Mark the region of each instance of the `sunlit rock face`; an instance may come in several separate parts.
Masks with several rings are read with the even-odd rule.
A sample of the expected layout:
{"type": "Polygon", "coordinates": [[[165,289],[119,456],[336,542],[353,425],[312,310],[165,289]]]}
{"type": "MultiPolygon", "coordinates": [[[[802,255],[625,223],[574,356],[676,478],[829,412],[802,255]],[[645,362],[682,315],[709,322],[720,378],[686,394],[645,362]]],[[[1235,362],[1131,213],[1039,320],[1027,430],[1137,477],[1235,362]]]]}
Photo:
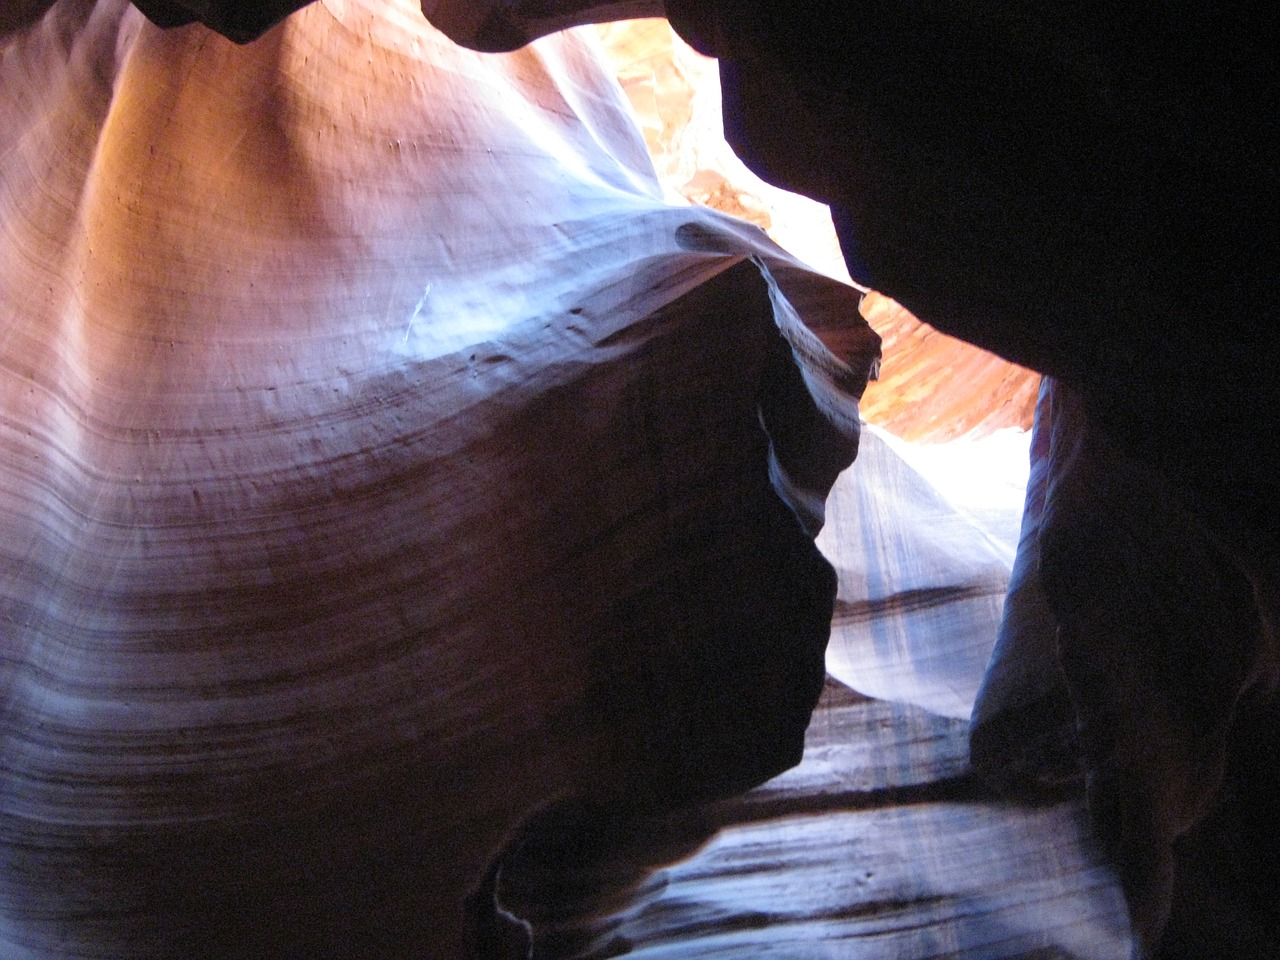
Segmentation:
{"type": "MultiPolygon", "coordinates": [[[[1204,5],[1174,11],[1160,4],[1026,9],[1009,4],[796,4],[779,1],[667,0],[666,15],[695,48],[720,57],[729,140],[752,168],[767,179],[832,204],[850,271],[937,327],[1055,377],[1044,415],[1012,610],[977,718],[985,730],[1017,735],[1019,710],[1044,702],[1072,735],[1056,738],[1049,723],[1024,726],[1034,744],[984,740],[981,762],[1028,761],[1027,776],[1055,778],[1064,758],[1052,749],[1078,736],[1096,819],[1122,870],[1140,937],[1169,956],[1273,956],[1280,936],[1273,871],[1251,852],[1277,845],[1262,810],[1275,791],[1273,755],[1255,741],[1274,742],[1280,543],[1276,293],[1277,116],[1272,10],[1204,5]]],[[[536,4],[486,3],[495,21],[536,24],[536,4]]]]}
{"type": "MultiPolygon", "coordinates": [[[[823,204],[765,182],[747,167],[726,142],[721,107],[722,94],[717,62],[691,49],[663,18],[610,23],[599,28],[606,54],[639,121],[661,182],[669,192],[757,224],[782,246],[828,275],[850,281],[829,210],[823,204]]],[[[862,313],[883,340],[884,358],[876,381],[870,384],[859,407],[864,418],[905,439],[933,444],[961,437],[977,438],[1005,428],[1030,429],[1039,375],[921,323],[897,302],[874,291],[861,304],[862,313]]]]}
{"type": "MultiPolygon", "coordinates": [[[[1199,481],[1268,484],[1277,467],[1275,404],[1251,402],[1267,393],[1275,344],[1269,316],[1274,274],[1265,213],[1274,207],[1275,114],[1267,51],[1251,18],[1208,9],[1174,17],[1157,4],[1130,4],[1122,16],[1075,9],[1021,17],[992,2],[955,11],[945,4],[835,6],[764,1],[668,0],[665,13],[695,48],[721,57],[730,141],[755,172],[840,207],[846,255],[870,283],[934,324],[1077,386],[1092,416],[1137,454],[1199,481]],[[1176,423],[1159,411],[1196,409],[1199,415],[1176,423]]],[[[520,23],[513,35],[532,35],[550,7],[563,17],[611,19],[628,3],[431,2],[423,8],[460,43],[482,44],[485,23],[520,23]]]]}
{"type": "Polygon", "coordinates": [[[668,206],[617,88],[581,37],[552,38],[508,57],[485,57],[450,44],[409,4],[338,0],[309,6],[252,44],[238,47],[200,25],[160,30],[124,2],[62,2],[0,42],[0,763],[0,952],[6,959],[459,957],[466,942],[520,944],[485,901],[484,874],[518,825],[549,801],[574,797],[659,806],[740,790],[794,763],[821,682],[835,578],[812,544],[827,489],[857,448],[857,399],[879,352],[851,289],[803,268],[755,228],[707,210],[668,206]]]}

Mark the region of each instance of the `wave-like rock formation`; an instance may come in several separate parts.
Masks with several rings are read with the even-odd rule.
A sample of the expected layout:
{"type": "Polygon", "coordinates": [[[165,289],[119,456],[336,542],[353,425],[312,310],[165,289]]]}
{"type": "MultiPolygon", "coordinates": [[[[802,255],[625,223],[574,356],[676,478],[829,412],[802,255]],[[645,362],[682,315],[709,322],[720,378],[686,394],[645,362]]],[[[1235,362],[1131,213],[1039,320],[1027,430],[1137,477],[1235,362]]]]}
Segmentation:
{"type": "MultiPolygon", "coordinates": [[[[450,956],[466,936],[459,891],[474,890],[471,941],[521,941],[487,902],[501,878],[485,870],[515,827],[568,789],[590,798],[687,799],[741,787],[796,759],[836,584],[809,544],[828,485],[851,454],[852,406],[876,349],[843,289],[807,275],[754,231],[711,213],[667,208],[613,86],[571,39],[531,48],[506,61],[455,50],[426,29],[416,7],[327,0],[284,20],[302,1],[138,0],[151,25],[117,0],[24,1],[1,12],[0,270],[3,796],[0,825],[0,934],[13,957],[310,956],[347,952],[450,956]]],[[[1274,219],[1277,183],[1276,11],[1260,5],[802,4],[773,0],[424,0],[426,17],[462,45],[508,51],[575,22],[664,14],[696,49],[720,58],[729,141],[764,177],[832,205],[849,271],[938,328],[1051,376],[1038,414],[1028,509],[1003,628],[974,719],[973,759],[1005,789],[1026,790],[1084,772],[1095,828],[1122,877],[1141,951],[1176,957],[1277,955],[1275,692],[1280,652],[1280,436],[1274,219]]],[[[846,625],[866,612],[846,596],[846,625]]]]}
{"type": "MultiPolygon", "coordinates": [[[[1010,610],[974,730],[979,763],[1016,763],[1031,782],[1058,777],[1065,747],[1086,772],[1093,815],[1123,876],[1142,948],[1174,956],[1272,957],[1280,940],[1273,867],[1276,833],[1264,812],[1274,791],[1275,693],[1280,655],[1280,400],[1273,371],[1280,360],[1274,219],[1280,149],[1273,10],[1251,5],[1086,4],[1029,11],[1015,4],[795,4],[777,0],[666,0],[664,13],[695,48],[720,58],[729,140],[764,178],[833,204],[849,270],[933,325],[1054,377],[1038,428],[1037,465],[1010,610]]],[[[440,0],[425,7],[460,42],[490,47],[536,35],[547,17],[607,17],[630,4],[489,2],[483,7],[440,0]]]]}
{"type": "Polygon", "coordinates": [[[794,763],[820,686],[835,577],[812,543],[828,488],[857,448],[857,398],[878,355],[879,340],[858,315],[856,291],[804,269],[756,229],[712,211],[666,205],[617,86],[580,37],[551,38],[513,55],[492,58],[454,46],[406,4],[333,0],[308,7],[253,44],[239,47],[199,25],[163,31],[121,0],[63,0],[27,25],[10,19],[0,54],[0,950],[5,960],[458,957],[467,943],[520,945],[521,929],[494,911],[491,864],[518,826],[551,800],[574,797],[655,807],[742,790],[794,763]]]}

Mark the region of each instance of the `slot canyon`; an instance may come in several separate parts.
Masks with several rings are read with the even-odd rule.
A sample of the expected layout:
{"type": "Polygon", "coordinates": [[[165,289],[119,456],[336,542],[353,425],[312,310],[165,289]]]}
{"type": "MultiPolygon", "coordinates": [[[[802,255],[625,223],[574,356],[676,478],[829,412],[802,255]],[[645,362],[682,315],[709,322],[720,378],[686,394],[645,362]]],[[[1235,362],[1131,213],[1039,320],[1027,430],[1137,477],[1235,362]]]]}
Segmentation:
{"type": "Polygon", "coordinates": [[[1275,226],[1280,84],[1264,5],[843,3],[809,0],[11,0],[0,7],[0,960],[749,960],[1212,960],[1280,957],[1280,660],[1280,445],[1275,226]]]}

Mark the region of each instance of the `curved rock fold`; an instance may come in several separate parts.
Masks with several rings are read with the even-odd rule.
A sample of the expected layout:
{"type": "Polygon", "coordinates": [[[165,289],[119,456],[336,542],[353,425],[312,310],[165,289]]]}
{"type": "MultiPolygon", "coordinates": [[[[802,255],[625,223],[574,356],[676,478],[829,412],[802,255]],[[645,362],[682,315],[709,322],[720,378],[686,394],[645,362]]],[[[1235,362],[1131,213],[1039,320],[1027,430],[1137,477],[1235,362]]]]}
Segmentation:
{"type": "Polygon", "coordinates": [[[659,806],[746,788],[795,762],[821,681],[834,578],[811,542],[827,487],[857,450],[856,400],[879,351],[851,289],[810,274],[757,231],[712,212],[666,206],[618,90],[581,37],[553,38],[506,58],[486,57],[451,45],[408,4],[316,3],[244,47],[196,26],[160,31],[123,2],[67,2],[3,40],[0,235],[0,950],[6,958],[457,957],[477,920],[464,906],[515,829],[550,800],[577,794],[659,806]]]}

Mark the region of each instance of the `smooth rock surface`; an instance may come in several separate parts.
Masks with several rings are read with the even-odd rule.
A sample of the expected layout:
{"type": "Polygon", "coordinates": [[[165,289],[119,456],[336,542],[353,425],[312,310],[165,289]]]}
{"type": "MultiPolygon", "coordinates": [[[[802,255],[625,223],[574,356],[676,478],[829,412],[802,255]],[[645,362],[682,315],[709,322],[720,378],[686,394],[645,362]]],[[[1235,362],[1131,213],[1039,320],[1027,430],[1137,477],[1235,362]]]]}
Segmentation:
{"type": "Polygon", "coordinates": [[[1002,803],[974,778],[966,763],[966,724],[914,708],[861,697],[830,679],[809,729],[801,765],[741,797],[683,813],[618,819],[602,809],[565,809],[536,823],[504,867],[503,900],[533,924],[536,960],[568,960],[621,956],[655,959],[776,957],[788,960],[952,957],[1003,960],[1128,960],[1131,946],[1123,897],[1092,839],[1078,796],[1026,807],[1002,803]]]}
{"type": "Polygon", "coordinates": [[[856,399],[879,352],[852,290],[802,268],[754,228],[710,211],[667,206],[617,87],[582,38],[556,38],[508,57],[487,57],[449,44],[409,3],[316,3],[245,47],[197,25],[161,31],[124,2],[67,0],[0,42],[0,926],[4,960],[455,958],[477,936],[518,946],[519,932],[480,898],[491,863],[516,829],[550,800],[577,795],[662,805],[741,790],[795,763],[821,678],[835,578],[812,544],[827,489],[857,448],[856,399]]]}
{"type": "Polygon", "coordinates": [[[827,523],[817,541],[837,572],[838,590],[827,657],[828,670],[847,685],[868,696],[919,706],[946,717],[968,719],[995,640],[1014,556],[1016,515],[1006,516],[1004,525],[993,525],[953,501],[913,465],[881,431],[871,428],[863,433],[858,468],[842,475],[828,500],[827,523]]]}
{"type": "MultiPolygon", "coordinates": [[[[1276,69],[1270,46],[1276,11],[1253,4],[1169,9],[1158,4],[1013,10],[1002,4],[894,6],[669,0],[665,12],[696,47],[721,56],[730,138],[758,172],[836,205],[849,268],[938,326],[1054,376],[1082,399],[1081,427],[1068,431],[1047,497],[1040,584],[1063,628],[1063,662],[1082,726],[1095,818],[1122,872],[1141,934],[1153,946],[1167,915],[1166,956],[1202,956],[1201,946],[1227,944],[1239,956],[1271,957],[1280,920],[1266,854],[1276,842],[1263,811],[1274,792],[1274,699],[1280,578],[1275,309],[1276,69]],[[1204,921],[1228,918],[1219,937],[1204,921]]],[[[148,142],[107,110],[106,83],[136,67],[147,79],[122,92],[144,117],[196,116],[223,148],[204,175],[223,174],[274,237],[301,223],[317,242],[309,187],[334,182],[325,164],[279,162],[323,156],[289,135],[294,117],[319,138],[333,110],[256,59],[266,49],[284,65],[310,56],[289,27],[241,61],[213,45],[219,79],[244,98],[237,125],[203,92],[192,107],[174,79],[121,35],[79,54],[65,6],[37,25],[44,3],[5,7],[5,170],[6,310],[15,317],[42,316],[47,339],[6,328],[4,346],[22,359],[3,409],[19,411],[7,446],[20,508],[7,515],[22,563],[74,542],[116,544],[136,523],[97,528],[98,500],[46,479],[68,468],[40,462],[42,449],[56,449],[74,473],[83,453],[121,445],[107,430],[137,386],[154,390],[136,409],[182,415],[168,387],[142,378],[131,348],[161,345],[122,323],[88,337],[78,317],[113,299],[141,298],[103,251],[134,251],[129,219],[32,216],[43,205],[101,213],[106,198],[145,220],[147,187],[168,183],[142,152],[148,142]],[[29,522],[35,504],[67,519],[49,542],[29,522]],[[89,149],[105,117],[124,135],[89,149]],[[48,250],[71,250],[61,269],[41,272],[48,250]],[[20,394],[29,383],[59,406],[20,394]]],[[[511,48],[565,23],[658,11],[652,3],[436,2],[425,9],[463,43],[511,48]]],[[[159,224],[157,247],[181,262],[195,289],[222,289],[216,270],[237,247],[268,276],[280,271],[279,247],[220,241],[217,206],[195,204],[196,215],[159,224]],[[193,222],[212,231],[208,248],[183,247],[193,222]]],[[[18,653],[3,662],[44,693],[33,700],[64,736],[69,696],[59,683],[85,663],[83,644],[29,669],[30,589],[12,580],[18,653]]],[[[254,37],[294,5],[143,1],[155,21],[172,26],[197,16],[240,41],[254,37]]],[[[379,217],[404,204],[365,197],[352,187],[349,206],[321,204],[326,238],[340,238],[353,209],[379,217]]],[[[379,222],[354,260],[307,249],[326,285],[390,236],[379,222]]],[[[421,350],[414,317],[429,303],[430,279],[387,300],[421,350]]],[[[683,231],[680,250],[725,251],[718,229],[683,231]]],[[[394,38],[417,37],[409,17],[366,36],[403,53],[394,38]]],[[[79,588],[106,574],[79,561],[53,573],[79,588]]],[[[67,865],[45,849],[43,861],[15,857],[4,875],[67,865]]],[[[350,93],[361,54],[362,47],[326,78],[350,93]]],[[[815,527],[816,501],[799,486],[779,483],[815,527]]],[[[270,313],[326,315],[325,302],[270,304],[270,313]]],[[[124,455],[104,467],[122,491],[133,462],[124,455]]],[[[159,153],[180,179],[191,174],[178,147],[159,153]]],[[[335,113],[377,115],[352,93],[335,113]]],[[[808,478],[811,494],[834,470],[835,456],[808,478]]],[[[262,352],[308,340],[294,327],[262,352]]],[[[259,401],[235,407],[251,418],[271,409],[259,401]]],[[[127,729],[137,718],[123,710],[107,729],[127,729]]],[[[209,70],[193,69],[194,90],[209,88],[209,70]]],[[[125,563],[111,573],[130,582],[138,570],[125,563]]],[[[348,187],[379,180],[348,170],[348,187]]],[[[170,466],[150,458],[141,479],[170,466]]],[[[710,197],[723,186],[703,180],[695,186],[710,197]]],[[[326,8],[341,21],[347,5],[335,0],[326,8]]],[[[227,367],[215,350],[207,368],[227,367]]]]}
{"type": "MultiPolygon", "coordinates": [[[[1206,913],[1176,891],[1227,883],[1260,933],[1248,955],[1271,956],[1280,927],[1274,896],[1255,897],[1271,873],[1219,869],[1209,851],[1230,846],[1221,807],[1254,824],[1264,822],[1261,758],[1250,739],[1273,740],[1280,587],[1280,347],[1274,219],[1280,152],[1275,9],[1255,4],[1024,6],[1010,3],[796,4],[778,0],[667,0],[667,15],[693,47],[720,58],[728,138],[748,165],[767,180],[832,204],[850,272],[941,329],[1052,376],[1081,405],[1047,492],[1038,576],[1062,629],[1063,665],[1082,729],[1095,814],[1120,864],[1145,946],[1156,950],[1165,916],[1171,916],[1167,955],[1196,954],[1186,939],[1206,913]]],[[[1274,850],[1274,828],[1251,836],[1274,850]]]]}

